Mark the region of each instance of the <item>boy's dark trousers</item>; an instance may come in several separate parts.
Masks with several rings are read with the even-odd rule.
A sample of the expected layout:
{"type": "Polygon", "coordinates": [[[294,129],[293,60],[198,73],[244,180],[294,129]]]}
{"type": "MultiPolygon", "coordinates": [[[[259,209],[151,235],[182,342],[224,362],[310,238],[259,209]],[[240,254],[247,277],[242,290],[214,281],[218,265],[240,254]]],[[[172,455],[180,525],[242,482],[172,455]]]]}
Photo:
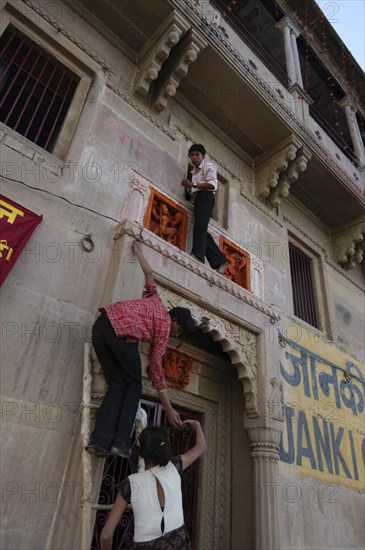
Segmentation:
{"type": "Polygon", "coordinates": [[[195,256],[204,262],[205,256],[213,269],[217,269],[222,264],[228,261],[225,256],[219,249],[213,238],[208,231],[208,226],[215,203],[214,192],[207,190],[194,192],[194,215],[193,244],[191,254],[195,256]]]}
{"type": "Polygon", "coordinates": [[[89,445],[96,445],[108,452],[112,446],[117,448],[130,447],[135,418],[142,390],[141,371],[141,362],[138,347],[138,342],[127,342],[125,337],[117,337],[106,313],[102,313],[95,322],[92,331],[92,343],[108,385],[107,391],[97,414],[94,430],[90,438],[89,445]]]}

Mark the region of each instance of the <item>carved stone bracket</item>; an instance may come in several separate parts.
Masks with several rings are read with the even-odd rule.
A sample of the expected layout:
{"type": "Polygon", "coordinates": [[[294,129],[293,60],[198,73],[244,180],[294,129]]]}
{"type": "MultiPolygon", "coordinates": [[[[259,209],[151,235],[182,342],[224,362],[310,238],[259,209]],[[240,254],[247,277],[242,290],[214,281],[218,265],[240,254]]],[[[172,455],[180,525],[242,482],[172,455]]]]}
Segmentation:
{"type": "Polygon", "coordinates": [[[167,20],[146,43],[141,52],[139,58],[139,67],[136,75],[134,87],[134,93],[140,96],[145,96],[148,92],[152,81],[156,80],[163,64],[169,56],[172,48],[177,44],[190,27],[186,21],[181,15],[174,11],[167,20]]]}
{"type": "Polygon", "coordinates": [[[169,98],[174,96],[181,81],[187,74],[190,65],[195,62],[198,56],[207,45],[207,42],[200,37],[195,30],[191,30],[178,47],[178,51],[174,54],[175,56],[171,63],[172,66],[160,84],[152,103],[152,108],[159,113],[165,109],[169,98]]]}
{"type": "Polygon", "coordinates": [[[257,196],[262,199],[266,199],[270,195],[271,189],[276,187],[278,184],[280,174],[284,172],[288,168],[288,164],[296,158],[297,152],[301,148],[301,143],[292,135],[288,140],[286,140],[273,150],[270,151],[259,159],[259,164],[255,170],[256,192],[257,196]]]}
{"type": "Polygon", "coordinates": [[[301,149],[298,153],[295,159],[289,162],[287,169],[282,173],[280,175],[276,187],[271,190],[270,195],[268,199],[268,203],[272,208],[276,207],[280,204],[281,200],[289,195],[291,184],[297,181],[300,172],[303,172],[307,167],[308,162],[312,156],[310,152],[303,149],[301,149]]]}
{"type": "Polygon", "coordinates": [[[268,205],[272,208],[276,207],[280,204],[281,200],[289,194],[291,184],[297,180],[300,172],[302,172],[307,168],[307,164],[311,157],[311,153],[303,147],[301,143],[293,136],[289,140],[285,140],[280,146],[280,149],[271,154],[260,159],[260,163],[256,171],[256,193],[259,198],[267,200],[268,205]]]}
{"type": "Polygon", "coordinates": [[[361,263],[363,259],[365,247],[365,218],[364,218],[354,226],[343,231],[335,236],[333,240],[334,242],[334,252],[336,260],[346,269],[352,269],[356,263],[361,263]]]}

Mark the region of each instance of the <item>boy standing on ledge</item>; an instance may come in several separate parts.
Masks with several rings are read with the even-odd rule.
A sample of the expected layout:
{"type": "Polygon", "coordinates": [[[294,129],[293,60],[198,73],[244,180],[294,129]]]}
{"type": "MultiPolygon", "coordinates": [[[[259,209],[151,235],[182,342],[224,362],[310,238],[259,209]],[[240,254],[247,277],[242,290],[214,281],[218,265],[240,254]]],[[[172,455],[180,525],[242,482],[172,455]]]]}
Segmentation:
{"type": "Polygon", "coordinates": [[[218,183],[216,166],[212,163],[205,160],[206,149],[202,144],[193,144],[189,150],[189,158],[194,167],[192,173],[192,180],[185,179],[180,182],[186,188],[190,188],[194,203],[194,215],[193,244],[191,253],[195,258],[204,263],[206,257],[211,267],[219,272],[223,274],[228,264],[227,258],[219,249],[214,240],[208,231],[208,225],[211,217],[215,202],[214,194],[218,187],[218,183]]]}

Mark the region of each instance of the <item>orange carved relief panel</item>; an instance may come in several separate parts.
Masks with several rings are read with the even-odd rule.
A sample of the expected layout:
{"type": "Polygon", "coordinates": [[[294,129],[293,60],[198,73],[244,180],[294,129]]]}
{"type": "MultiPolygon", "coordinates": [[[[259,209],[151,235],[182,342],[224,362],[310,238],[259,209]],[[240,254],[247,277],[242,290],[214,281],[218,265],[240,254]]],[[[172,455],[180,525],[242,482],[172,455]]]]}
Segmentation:
{"type": "Polygon", "coordinates": [[[229,262],[225,271],[224,276],[248,290],[250,290],[250,258],[249,253],[238,247],[223,236],[220,236],[220,248],[227,258],[228,262],[229,262]]]}
{"type": "Polygon", "coordinates": [[[168,242],[176,246],[182,250],[185,250],[188,222],[187,212],[182,207],[175,203],[170,199],[155,190],[152,190],[144,220],[144,226],[151,231],[168,242]]]}
{"type": "Polygon", "coordinates": [[[163,361],[163,366],[164,368],[166,381],[169,386],[176,389],[183,389],[190,383],[190,375],[189,375],[193,362],[192,358],[185,355],[174,350],[168,350],[164,356],[163,361]]]}

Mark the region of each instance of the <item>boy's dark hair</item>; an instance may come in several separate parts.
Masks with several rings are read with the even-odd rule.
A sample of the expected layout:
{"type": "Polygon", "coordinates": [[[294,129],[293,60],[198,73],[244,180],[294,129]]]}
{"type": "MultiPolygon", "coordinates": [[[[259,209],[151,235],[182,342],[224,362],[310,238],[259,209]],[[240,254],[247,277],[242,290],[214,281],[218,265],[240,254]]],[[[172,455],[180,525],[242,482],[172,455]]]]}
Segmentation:
{"type": "Polygon", "coordinates": [[[130,458],[136,460],[138,455],[144,459],[145,464],[151,464],[155,465],[166,466],[170,458],[170,451],[168,435],[165,429],[161,427],[151,426],[147,426],[141,433],[139,437],[139,447],[134,447],[132,452],[133,456],[130,458]]]}
{"type": "Polygon", "coordinates": [[[189,149],[189,154],[193,152],[199,152],[204,156],[206,155],[206,151],[205,147],[201,144],[193,144],[189,149]]]}
{"type": "Polygon", "coordinates": [[[182,329],[184,334],[188,334],[193,330],[194,326],[192,317],[191,312],[188,308],[180,307],[175,307],[168,312],[172,320],[175,319],[182,329]]]}

